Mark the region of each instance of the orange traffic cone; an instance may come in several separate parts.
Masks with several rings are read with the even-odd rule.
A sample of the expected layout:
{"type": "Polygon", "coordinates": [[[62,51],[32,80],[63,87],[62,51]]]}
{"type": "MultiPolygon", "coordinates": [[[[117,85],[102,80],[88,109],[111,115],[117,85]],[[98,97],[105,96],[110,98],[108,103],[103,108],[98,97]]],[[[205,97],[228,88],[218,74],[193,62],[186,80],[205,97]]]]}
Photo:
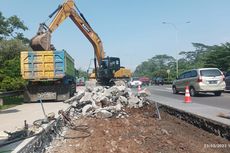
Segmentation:
{"type": "Polygon", "coordinates": [[[187,85],[186,87],[184,101],[186,103],[190,103],[191,101],[191,99],[189,91],[189,87],[187,85]]]}
{"type": "Polygon", "coordinates": [[[142,86],[138,85],[138,94],[141,90],[141,87],[142,86]]]}

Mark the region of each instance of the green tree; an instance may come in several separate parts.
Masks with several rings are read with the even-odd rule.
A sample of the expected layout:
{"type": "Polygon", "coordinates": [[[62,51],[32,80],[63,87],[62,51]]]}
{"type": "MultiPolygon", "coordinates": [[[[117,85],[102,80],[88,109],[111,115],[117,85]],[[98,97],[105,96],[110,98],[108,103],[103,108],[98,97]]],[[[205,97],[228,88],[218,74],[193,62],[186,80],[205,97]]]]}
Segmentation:
{"type": "Polygon", "coordinates": [[[172,73],[173,77],[175,74],[175,62],[176,60],[171,56],[165,55],[165,54],[163,55],[157,55],[148,60],[143,62],[139,65],[137,67],[134,73],[135,76],[147,76],[151,78],[154,77],[161,76],[165,78],[167,78],[167,70],[169,69],[172,73]]]}
{"type": "Polygon", "coordinates": [[[17,39],[11,39],[9,40],[0,40],[0,67],[3,66],[3,63],[8,60],[10,60],[16,57],[17,55],[19,58],[20,53],[20,51],[27,50],[28,50],[29,47],[21,40],[17,39]]]}
{"type": "Polygon", "coordinates": [[[222,71],[226,71],[230,70],[230,43],[227,43],[223,44],[219,45],[221,46],[216,45],[209,47],[209,51],[206,57],[205,56],[204,65],[206,67],[216,67],[222,70],[222,71]]]}
{"type": "Polygon", "coordinates": [[[182,51],[179,53],[182,57],[181,59],[180,57],[178,64],[179,62],[179,73],[180,73],[189,69],[201,68],[204,67],[204,59],[206,58],[207,54],[209,51],[210,46],[205,45],[200,43],[192,43],[195,49],[194,51],[182,51]]]}
{"type": "Polygon", "coordinates": [[[81,68],[77,70],[76,71],[76,77],[81,78],[82,77],[87,78],[88,76],[87,72],[81,69],[81,68]]]}
{"type": "MultiPolygon", "coordinates": [[[[220,69],[223,71],[229,71],[230,69],[230,42],[229,44],[228,42],[220,45],[209,46],[201,43],[192,43],[192,44],[195,49],[196,50],[190,51],[181,51],[180,54],[183,57],[178,60],[179,65],[179,73],[181,73],[187,70],[191,69],[207,67],[215,67],[220,69]]],[[[142,64],[138,65],[134,73],[135,76],[147,76],[151,77],[162,76],[166,78],[167,74],[167,70],[170,70],[170,78],[174,79],[176,76],[176,61],[173,57],[166,55],[156,55],[150,59],[141,63],[142,64]]]]}
{"type": "Polygon", "coordinates": [[[2,12],[0,12],[0,40],[5,39],[17,38],[21,38],[25,39],[23,35],[24,34],[19,31],[23,31],[28,30],[28,29],[20,19],[16,16],[15,15],[8,18],[5,18],[2,14],[2,12]]]}
{"type": "Polygon", "coordinates": [[[25,82],[21,77],[20,72],[20,51],[24,50],[28,50],[28,39],[24,37],[24,35],[20,32],[28,29],[23,23],[17,16],[12,16],[8,18],[4,17],[0,11],[0,91],[17,90],[23,87],[23,86],[25,82]]]}
{"type": "Polygon", "coordinates": [[[25,82],[21,77],[20,72],[20,51],[23,50],[28,50],[28,48],[21,40],[13,39],[11,40],[1,40],[0,43],[0,90],[4,91],[9,90],[16,90],[22,88],[25,82]]]}

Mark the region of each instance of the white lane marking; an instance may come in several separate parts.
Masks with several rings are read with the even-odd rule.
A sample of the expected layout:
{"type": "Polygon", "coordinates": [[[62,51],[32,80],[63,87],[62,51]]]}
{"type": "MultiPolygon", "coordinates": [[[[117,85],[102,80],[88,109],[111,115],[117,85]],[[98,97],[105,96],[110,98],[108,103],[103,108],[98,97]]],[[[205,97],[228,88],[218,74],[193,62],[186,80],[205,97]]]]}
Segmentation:
{"type": "Polygon", "coordinates": [[[172,92],[170,88],[170,91],[169,89],[165,89],[153,88],[153,90],[161,91],[172,92]]]}

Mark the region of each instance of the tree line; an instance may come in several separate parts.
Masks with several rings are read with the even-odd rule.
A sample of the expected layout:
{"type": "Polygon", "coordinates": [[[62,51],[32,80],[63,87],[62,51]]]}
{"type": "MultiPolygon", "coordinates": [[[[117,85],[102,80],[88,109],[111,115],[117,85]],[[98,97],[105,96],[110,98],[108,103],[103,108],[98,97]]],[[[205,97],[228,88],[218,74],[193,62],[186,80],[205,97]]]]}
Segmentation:
{"type": "MultiPolygon", "coordinates": [[[[218,68],[222,71],[225,72],[230,70],[230,43],[226,42],[226,43],[211,46],[200,43],[192,43],[192,44],[195,49],[192,51],[182,51],[178,54],[182,57],[178,59],[178,66],[179,74],[185,71],[190,69],[201,68],[214,67],[218,68]]],[[[162,55],[156,55],[146,61],[143,62],[139,65],[136,68],[133,75],[136,76],[147,76],[151,78],[160,76],[166,79],[172,80],[176,78],[176,60],[174,57],[164,54],[162,55]]]]}

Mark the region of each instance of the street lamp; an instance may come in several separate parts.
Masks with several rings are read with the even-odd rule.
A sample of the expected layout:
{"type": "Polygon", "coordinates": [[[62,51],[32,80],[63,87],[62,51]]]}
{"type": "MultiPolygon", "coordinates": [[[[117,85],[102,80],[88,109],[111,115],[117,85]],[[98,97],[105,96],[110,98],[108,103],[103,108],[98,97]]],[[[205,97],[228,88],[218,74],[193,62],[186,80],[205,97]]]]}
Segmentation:
{"type": "MultiPolygon", "coordinates": [[[[162,22],[162,24],[166,24],[170,25],[175,29],[176,33],[176,43],[177,49],[178,51],[179,37],[179,31],[177,27],[174,23],[168,22],[162,22]]],[[[179,68],[179,62],[178,64],[179,59],[180,58],[176,57],[176,73],[178,78],[179,68]]],[[[190,23],[192,22],[188,21],[186,22],[184,23],[186,24],[190,23]]]]}

